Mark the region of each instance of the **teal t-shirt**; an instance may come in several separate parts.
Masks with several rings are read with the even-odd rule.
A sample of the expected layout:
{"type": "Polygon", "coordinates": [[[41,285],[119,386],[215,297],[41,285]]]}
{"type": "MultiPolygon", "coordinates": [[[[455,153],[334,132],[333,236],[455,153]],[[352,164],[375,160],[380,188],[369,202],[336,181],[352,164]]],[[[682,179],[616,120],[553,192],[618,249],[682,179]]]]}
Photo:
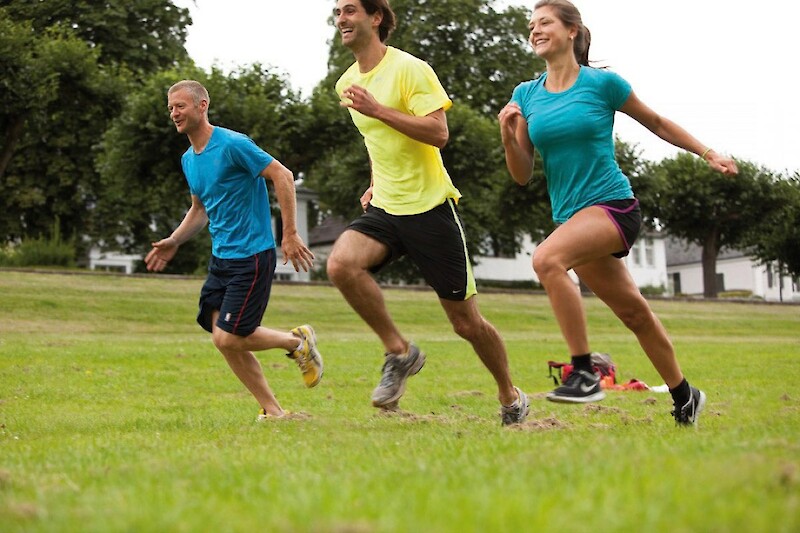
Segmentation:
{"type": "Polygon", "coordinates": [[[191,193],[199,198],[207,212],[212,243],[212,255],[222,259],[242,259],[276,246],[271,225],[271,212],[265,179],[259,175],[273,160],[272,156],[257,146],[248,136],[220,127],[214,127],[210,140],[202,153],[196,154],[191,147],[183,154],[181,162],[191,193]]]}
{"type": "Polygon", "coordinates": [[[514,89],[511,100],[519,104],[526,120],[531,141],[542,157],[555,222],[562,223],[583,208],[606,201],[633,198],[633,192],[628,179],[621,170],[615,160],[613,132],[614,114],[624,104],[631,92],[631,85],[617,74],[609,71],[582,66],[574,85],[561,93],[550,93],[544,86],[546,73],[537,79],[521,83],[514,89]]]}

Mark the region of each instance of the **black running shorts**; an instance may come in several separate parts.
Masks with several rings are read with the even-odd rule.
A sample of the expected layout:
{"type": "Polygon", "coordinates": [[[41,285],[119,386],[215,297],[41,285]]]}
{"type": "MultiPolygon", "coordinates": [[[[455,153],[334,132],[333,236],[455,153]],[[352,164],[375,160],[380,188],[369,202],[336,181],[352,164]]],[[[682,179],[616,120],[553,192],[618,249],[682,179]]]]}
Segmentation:
{"type": "Polygon", "coordinates": [[[596,205],[604,210],[612,222],[616,227],[623,241],[624,249],[613,254],[613,257],[622,258],[628,255],[630,249],[633,245],[641,229],[642,223],[642,217],[638,199],[632,198],[633,199],[617,200],[604,202],[596,205]]]}
{"type": "Polygon", "coordinates": [[[269,300],[276,263],[276,250],[273,248],[243,259],[222,259],[212,256],[209,262],[208,275],[200,295],[197,322],[206,330],[212,333],[212,314],[215,309],[221,311],[216,324],[221,329],[235,335],[245,337],[254,332],[260,324],[269,300]]]}
{"type": "Polygon", "coordinates": [[[376,273],[385,266],[404,255],[408,255],[411,260],[417,267],[426,281],[435,291],[440,298],[455,301],[464,300],[476,294],[475,282],[467,251],[465,234],[455,203],[451,198],[444,203],[424,213],[413,215],[392,215],[377,207],[369,205],[366,212],[347,227],[368,236],[386,245],[390,249],[386,260],[370,269],[376,273]]]}

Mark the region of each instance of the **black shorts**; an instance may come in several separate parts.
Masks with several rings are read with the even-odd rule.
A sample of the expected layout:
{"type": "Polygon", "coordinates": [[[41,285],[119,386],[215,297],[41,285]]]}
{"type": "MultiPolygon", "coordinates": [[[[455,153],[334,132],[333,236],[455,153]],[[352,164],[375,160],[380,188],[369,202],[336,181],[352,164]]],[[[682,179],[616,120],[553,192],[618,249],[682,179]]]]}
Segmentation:
{"type": "Polygon", "coordinates": [[[622,250],[613,254],[613,257],[622,258],[628,255],[630,249],[633,245],[641,229],[642,223],[642,217],[638,199],[632,198],[633,199],[617,200],[603,202],[596,205],[604,210],[616,227],[623,241],[625,248],[622,250]]]}
{"type": "Polygon", "coordinates": [[[254,332],[260,324],[268,303],[276,264],[276,250],[273,248],[243,259],[222,259],[212,256],[209,262],[208,275],[200,295],[197,321],[205,330],[212,332],[212,313],[216,310],[220,311],[216,324],[221,329],[235,335],[245,337],[254,332]]]}
{"type": "Polygon", "coordinates": [[[465,234],[455,203],[451,198],[441,205],[421,214],[400,216],[388,214],[382,209],[369,205],[366,212],[347,227],[368,236],[386,245],[389,249],[389,254],[385,260],[371,269],[373,273],[406,254],[417,267],[426,281],[442,299],[458,301],[466,299],[476,294],[475,282],[467,250],[465,234]]]}

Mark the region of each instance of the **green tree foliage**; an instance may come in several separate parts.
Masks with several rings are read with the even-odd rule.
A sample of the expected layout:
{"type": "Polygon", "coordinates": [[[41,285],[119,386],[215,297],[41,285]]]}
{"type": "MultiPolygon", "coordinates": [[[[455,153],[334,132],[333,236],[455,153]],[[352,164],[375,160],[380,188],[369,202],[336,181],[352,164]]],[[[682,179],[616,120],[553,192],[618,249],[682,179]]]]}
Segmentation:
{"type": "Polygon", "coordinates": [[[780,265],[780,269],[784,270],[794,277],[800,277],[800,173],[796,172],[792,177],[775,182],[775,190],[773,195],[775,203],[772,210],[765,215],[761,223],[751,229],[745,237],[745,244],[750,252],[763,262],[768,263],[776,262],[780,265]]]}
{"type": "Polygon", "coordinates": [[[91,233],[92,208],[98,199],[98,175],[94,168],[95,150],[103,133],[119,112],[129,89],[145,72],[169,65],[186,56],[183,46],[186,25],[190,22],[187,10],[175,8],[168,0],[141,0],[101,2],[54,0],[46,2],[0,1],[0,55],[2,60],[3,108],[0,112],[0,124],[4,140],[0,170],[0,238],[8,242],[48,234],[58,216],[61,234],[72,237],[91,233]]]}
{"type": "Polygon", "coordinates": [[[733,176],[724,175],[711,169],[706,162],[690,154],[682,153],[673,158],[664,160],[655,168],[658,175],[654,197],[653,214],[662,223],[669,234],[700,246],[702,250],[704,296],[710,298],[717,297],[716,276],[716,261],[722,247],[738,248],[744,245],[748,233],[774,211],[779,190],[776,186],[776,177],[766,169],[744,161],[737,162],[740,174],[733,176]]]}
{"type": "Polygon", "coordinates": [[[50,0],[44,1],[0,0],[0,4],[13,20],[29,22],[38,34],[53,28],[68,32],[98,51],[98,60],[101,65],[109,66],[114,65],[123,66],[137,73],[147,73],[188,60],[188,55],[184,47],[188,25],[192,24],[188,9],[176,7],[171,0],[50,0]]]}
{"type": "MultiPolygon", "coordinates": [[[[153,240],[169,235],[180,222],[192,201],[180,164],[180,157],[190,146],[185,135],[177,133],[167,111],[167,89],[180,79],[195,79],[206,85],[210,95],[209,119],[214,124],[250,135],[257,144],[285,163],[295,157],[295,134],[306,113],[297,93],[290,90],[286,79],[259,65],[254,65],[227,75],[215,69],[209,73],[193,68],[163,71],[148,78],[142,86],[131,93],[123,110],[103,138],[98,163],[104,191],[95,209],[98,215],[95,237],[131,252],[146,252],[153,240]]],[[[185,244],[168,272],[193,272],[204,267],[210,248],[207,232],[185,244]]]]}

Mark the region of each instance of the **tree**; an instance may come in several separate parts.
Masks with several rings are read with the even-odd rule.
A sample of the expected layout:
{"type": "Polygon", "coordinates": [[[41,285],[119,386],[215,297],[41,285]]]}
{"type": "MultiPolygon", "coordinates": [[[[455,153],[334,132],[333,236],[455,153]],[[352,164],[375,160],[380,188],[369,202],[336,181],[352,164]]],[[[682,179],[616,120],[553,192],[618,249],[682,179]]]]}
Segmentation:
{"type": "Polygon", "coordinates": [[[739,174],[734,176],[723,175],[713,170],[702,160],[690,154],[682,153],[670,159],[665,159],[654,168],[658,175],[655,187],[653,214],[671,235],[696,244],[702,248],[702,260],[704,296],[711,299],[717,297],[716,276],[716,261],[720,250],[724,247],[737,248],[743,245],[749,231],[774,212],[776,199],[775,176],[766,169],[744,161],[738,161],[739,174]]]}
{"type": "MultiPolygon", "coordinates": [[[[153,240],[167,235],[180,223],[190,203],[190,194],[180,166],[180,158],[190,145],[187,137],[176,133],[166,108],[167,89],[176,81],[188,78],[199,80],[209,90],[211,101],[209,116],[212,123],[250,135],[256,143],[284,163],[294,152],[294,131],[304,115],[298,94],[290,90],[286,78],[258,65],[253,65],[226,76],[215,68],[210,73],[191,67],[163,71],[148,78],[141,87],[130,94],[126,105],[103,138],[98,163],[102,184],[102,193],[95,208],[98,222],[94,235],[95,239],[120,246],[129,252],[144,252],[153,240]]],[[[210,250],[207,231],[204,237],[195,238],[183,245],[181,252],[169,267],[171,273],[185,273],[204,268],[210,250]]]]}
{"type": "Polygon", "coordinates": [[[35,2],[16,0],[0,0],[0,4],[13,20],[29,22],[37,33],[43,33],[51,29],[68,32],[97,51],[99,64],[107,66],[124,66],[140,75],[189,60],[184,46],[188,26],[191,22],[188,9],[176,7],[171,0],[48,0],[44,2],[35,2]]]}
{"type": "Polygon", "coordinates": [[[796,172],[791,178],[779,180],[774,184],[775,190],[773,195],[775,203],[771,212],[765,214],[763,220],[749,231],[744,239],[744,243],[749,251],[764,263],[770,263],[777,262],[780,266],[779,270],[784,270],[794,277],[800,276],[800,173],[796,172]]]}
{"type": "Polygon", "coordinates": [[[149,70],[172,64],[186,55],[183,45],[185,26],[189,23],[188,10],[175,8],[168,0],[146,0],[93,2],[57,0],[38,2],[0,0],[0,57],[3,61],[3,107],[0,117],[4,142],[0,155],[0,236],[8,242],[47,234],[58,219],[60,233],[70,238],[91,233],[91,209],[97,200],[98,177],[94,167],[95,149],[103,133],[119,111],[130,87],[149,70]]]}

